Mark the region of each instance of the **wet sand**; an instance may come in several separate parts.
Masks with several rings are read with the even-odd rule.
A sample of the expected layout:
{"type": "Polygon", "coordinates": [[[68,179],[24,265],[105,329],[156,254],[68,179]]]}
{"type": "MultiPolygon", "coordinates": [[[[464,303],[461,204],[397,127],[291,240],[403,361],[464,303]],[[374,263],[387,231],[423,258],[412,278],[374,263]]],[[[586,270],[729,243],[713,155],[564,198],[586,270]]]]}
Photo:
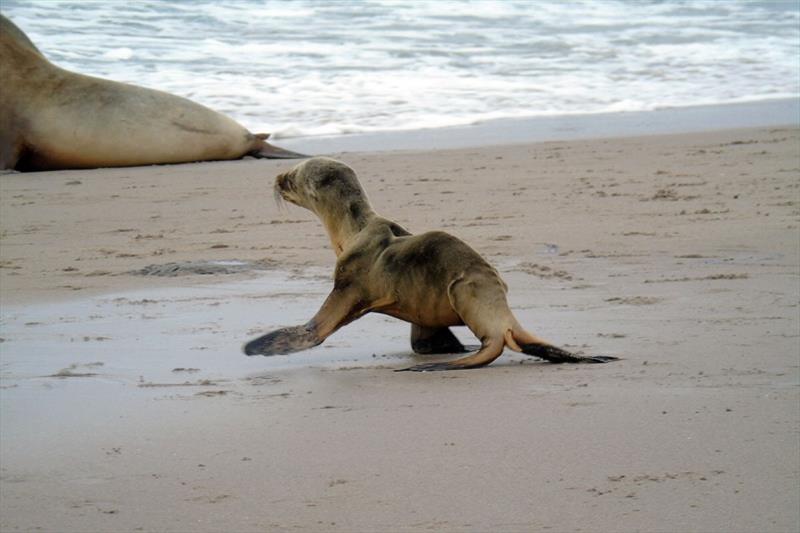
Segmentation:
{"type": "Polygon", "coordinates": [[[800,103],[797,99],[777,98],[763,101],[681,107],[642,111],[509,118],[481,121],[468,125],[405,131],[405,130],[333,136],[282,138],[278,141],[281,145],[307,153],[337,152],[364,152],[385,151],[387,146],[397,150],[439,150],[554,141],[660,135],[680,133],[704,132],[715,130],[769,127],[790,122],[800,116],[800,103]]]}
{"type": "MultiPolygon", "coordinates": [[[[392,373],[420,359],[409,354],[407,324],[382,316],[369,316],[339,331],[319,348],[292,356],[245,358],[239,347],[253,335],[310,318],[329,290],[333,257],[321,226],[309,213],[291,206],[281,213],[272,200],[271,179],[291,162],[250,161],[0,176],[0,355],[0,530],[5,531],[283,531],[796,531],[800,525],[800,364],[800,231],[800,131],[789,126],[686,134],[523,144],[452,150],[352,153],[337,156],[357,169],[376,209],[413,232],[442,228],[468,241],[500,270],[510,287],[509,302],[523,325],[547,339],[575,350],[624,358],[608,365],[557,366],[508,352],[487,369],[424,374],[392,373]]],[[[468,331],[457,328],[463,341],[475,343],[468,331]]]]}

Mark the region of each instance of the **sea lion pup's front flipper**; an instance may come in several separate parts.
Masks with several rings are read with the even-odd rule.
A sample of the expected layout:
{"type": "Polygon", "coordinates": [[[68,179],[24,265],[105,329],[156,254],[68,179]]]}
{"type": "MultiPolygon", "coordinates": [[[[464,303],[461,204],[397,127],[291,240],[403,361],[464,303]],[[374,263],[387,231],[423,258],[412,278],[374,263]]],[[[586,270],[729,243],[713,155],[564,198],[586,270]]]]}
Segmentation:
{"type": "Polygon", "coordinates": [[[310,156],[281,148],[266,142],[270,135],[271,134],[266,133],[253,134],[256,139],[256,147],[247,154],[255,158],[276,159],[294,159],[309,158],[310,156]]]}
{"type": "Polygon", "coordinates": [[[334,288],[315,316],[304,325],[290,327],[279,329],[257,338],[247,343],[244,347],[244,353],[249,356],[256,355],[268,356],[289,354],[311,348],[320,344],[335,331],[366,313],[370,310],[355,290],[341,289],[334,288]]]}

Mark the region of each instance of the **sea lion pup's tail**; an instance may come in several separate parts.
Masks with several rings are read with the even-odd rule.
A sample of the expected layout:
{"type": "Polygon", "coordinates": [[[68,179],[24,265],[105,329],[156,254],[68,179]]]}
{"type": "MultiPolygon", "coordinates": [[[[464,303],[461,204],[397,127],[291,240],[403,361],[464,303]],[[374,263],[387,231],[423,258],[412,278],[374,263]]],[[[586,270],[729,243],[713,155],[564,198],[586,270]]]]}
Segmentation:
{"type": "Polygon", "coordinates": [[[572,353],[545,342],[522,328],[517,322],[511,329],[506,330],[504,337],[506,345],[513,350],[543,359],[554,364],[569,363],[605,363],[619,359],[617,357],[607,356],[583,356],[572,353]]]}
{"type": "Polygon", "coordinates": [[[310,156],[281,148],[266,142],[270,135],[269,133],[254,134],[254,148],[247,155],[257,158],[276,159],[292,159],[309,158],[310,156]]]}

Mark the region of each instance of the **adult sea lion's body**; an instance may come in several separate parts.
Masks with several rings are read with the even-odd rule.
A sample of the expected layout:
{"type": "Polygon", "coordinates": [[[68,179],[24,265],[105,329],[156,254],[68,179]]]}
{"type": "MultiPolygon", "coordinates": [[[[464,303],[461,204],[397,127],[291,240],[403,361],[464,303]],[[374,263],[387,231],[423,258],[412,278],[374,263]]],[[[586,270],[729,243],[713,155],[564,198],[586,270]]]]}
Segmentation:
{"type": "Polygon", "coordinates": [[[317,314],[305,325],[280,329],[249,342],[244,349],[247,355],[265,355],[286,354],[316,346],[337,329],[369,312],[379,312],[410,322],[415,326],[413,341],[435,338],[434,348],[451,345],[449,326],[467,325],[481,342],[481,347],[476,353],[451,361],[421,364],[406,370],[420,371],[474,368],[489,364],[500,355],[505,347],[557,363],[604,363],[616,358],[577,356],[547,343],[523,329],[513,315],[506,301],[506,286],[495,269],[467,244],[453,236],[438,230],[414,236],[395,223],[375,214],[352,169],[340,162],[325,158],[314,158],[277,177],[275,185],[276,196],[317,213],[326,228],[337,257],[333,290],[317,314]]]}
{"type": "Polygon", "coordinates": [[[164,92],[74,73],[63,69],[48,61],[24,33],[5,17],[0,14],[0,71],[2,75],[2,90],[0,94],[0,169],[33,170],[109,167],[235,159],[245,156],[287,158],[304,156],[267,144],[267,134],[253,134],[232,119],[187,99],[164,92]]]}

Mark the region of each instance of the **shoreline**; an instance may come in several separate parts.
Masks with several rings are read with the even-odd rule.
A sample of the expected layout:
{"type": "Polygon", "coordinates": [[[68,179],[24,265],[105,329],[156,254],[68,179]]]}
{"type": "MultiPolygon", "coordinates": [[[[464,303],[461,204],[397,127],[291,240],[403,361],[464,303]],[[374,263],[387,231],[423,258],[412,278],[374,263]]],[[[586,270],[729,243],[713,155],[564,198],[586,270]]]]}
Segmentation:
{"type": "Polygon", "coordinates": [[[342,135],[275,138],[275,142],[290,149],[316,154],[351,152],[393,151],[408,150],[437,150],[531,143],[703,132],[760,127],[800,125],[800,98],[779,98],[747,102],[677,107],[645,111],[609,112],[590,114],[574,114],[495,119],[470,125],[395,131],[382,131],[342,135]]]}

